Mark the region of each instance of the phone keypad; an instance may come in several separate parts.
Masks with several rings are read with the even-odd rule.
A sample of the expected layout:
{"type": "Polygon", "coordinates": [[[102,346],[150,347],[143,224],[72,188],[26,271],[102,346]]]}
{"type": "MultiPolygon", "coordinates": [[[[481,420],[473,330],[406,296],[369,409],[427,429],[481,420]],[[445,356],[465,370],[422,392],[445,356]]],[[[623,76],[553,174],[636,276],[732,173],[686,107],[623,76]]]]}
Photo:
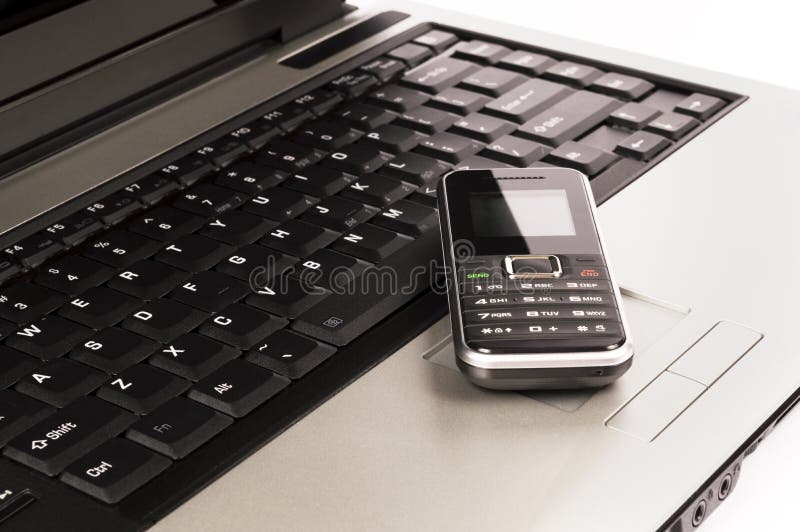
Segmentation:
{"type": "Polygon", "coordinates": [[[539,341],[543,351],[578,349],[606,348],[622,343],[625,338],[616,299],[607,270],[601,256],[571,256],[558,255],[563,266],[561,276],[555,279],[510,279],[502,264],[504,257],[477,257],[459,267],[457,272],[465,337],[467,343],[476,348],[520,348],[535,351],[539,341]]]}

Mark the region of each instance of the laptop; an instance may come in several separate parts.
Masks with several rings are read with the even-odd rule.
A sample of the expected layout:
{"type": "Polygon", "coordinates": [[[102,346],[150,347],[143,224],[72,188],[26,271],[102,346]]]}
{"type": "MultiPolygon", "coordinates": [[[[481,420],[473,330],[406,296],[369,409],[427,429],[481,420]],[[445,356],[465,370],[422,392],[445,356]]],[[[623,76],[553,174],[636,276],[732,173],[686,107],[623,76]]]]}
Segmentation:
{"type": "Polygon", "coordinates": [[[800,185],[792,176],[800,101],[797,92],[609,48],[400,1],[357,8],[337,0],[61,1],[0,3],[0,426],[0,529],[5,530],[534,530],[690,531],[725,500],[739,479],[744,460],[800,398],[800,364],[794,352],[796,286],[785,275],[800,266],[800,257],[789,246],[800,185]],[[572,167],[589,175],[609,256],[613,260],[637,352],[631,369],[614,384],[593,390],[504,393],[475,388],[456,370],[440,276],[441,247],[436,218],[436,183],[456,168],[547,167],[572,167]]]}

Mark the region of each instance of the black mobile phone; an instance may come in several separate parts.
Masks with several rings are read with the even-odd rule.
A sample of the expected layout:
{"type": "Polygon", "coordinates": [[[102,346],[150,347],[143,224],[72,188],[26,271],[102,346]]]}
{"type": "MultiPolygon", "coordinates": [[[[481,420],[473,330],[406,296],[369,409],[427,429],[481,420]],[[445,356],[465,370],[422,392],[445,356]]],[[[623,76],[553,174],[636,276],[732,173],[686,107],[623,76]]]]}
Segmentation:
{"type": "Polygon", "coordinates": [[[587,177],[577,171],[563,168],[531,168],[525,169],[461,170],[448,173],[439,184],[438,198],[444,257],[448,278],[448,293],[454,347],[459,368],[473,383],[495,389],[546,389],[606,386],[630,368],[634,349],[621,304],[620,292],[613,278],[596,223],[595,205],[587,177]]]}

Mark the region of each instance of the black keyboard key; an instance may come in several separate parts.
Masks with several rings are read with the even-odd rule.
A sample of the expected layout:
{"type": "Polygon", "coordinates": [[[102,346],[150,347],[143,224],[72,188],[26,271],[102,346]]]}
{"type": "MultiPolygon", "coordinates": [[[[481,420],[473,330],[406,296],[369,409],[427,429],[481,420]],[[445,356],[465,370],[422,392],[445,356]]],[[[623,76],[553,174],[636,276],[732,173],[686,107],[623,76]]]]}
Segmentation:
{"type": "Polygon", "coordinates": [[[333,291],[346,290],[354,285],[355,280],[365,268],[366,264],[352,257],[338,253],[329,249],[319,249],[297,264],[296,271],[293,275],[300,279],[302,284],[320,286],[333,291]]]}
{"type": "Polygon", "coordinates": [[[288,132],[294,131],[305,122],[313,118],[313,113],[305,106],[296,102],[292,101],[271,112],[264,115],[263,120],[270,120],[280,126],[280,128],[288,132]]]}
{"type": "Polygon", "coordinates": [[[0,339],[4,339],[14,332],[18,327],[18,325],[5,320],[0,320],[0,339]]]}
{"type": "Polygon", "coordinates": [[[61,408],[82,396],[89,394],[104,382],[107,377],[105,374],[73,361],[61,358],[46,363],[40,366],[24,377],[16,384],[15,389],[20,392],[57,407],[61,408]]]}
{"type": "Polygon", "coordinates": [[[330,154],[329,158],[325,160],[325,165],[342,170],[349,173],[358,175],[375,171],[393,158],[393,156],[381,151],[376,147],[368,143],[362,142],[346,146],[337,151],[330,154]]]}
{"type": "Polygon", "coordinates": [[[649,122],[661,113],[657,110],[642,104],[633,102],[629,102],[616,110],[609,116],[609,123],[632,129],[641,129],[649,122]]]}
{"type": "MultiPolygon", "coordinates": [[[[409,290],[399,290],[388,293],[384,290],[361,291],[357,294],[333,294],[305,312],[292,322],[292,329],[330,344],[338,346],[346,345],[412,299],[428,287],[428,283],[420,283],[409,290]]],[[[401,249],[380,265],[398,273],[400,280],[416,266],[427,263],[441,256],[441,237],[436,231],[429,231],[416,240],[417,244],[401,249]]]]}
{"type": "Polygon", "coordinates": [[[236,245],[249,244],[259,239],[271,229],[277,225],[277,223],[246,212],[235,210],[214,218],[200,230],[200,234],[228,244],[236,245]]]}
{"type": "Polygon", "coordinates": [[[274,141],[259,153],[256,160],[258,164],[262,164],[274,168],[292,173],[300,171],[322,159],[326,154],[325,152],[311,147],[286,141],[274,141]]]}
{"type": "Polygon", "coordinates": [[[6,339],[6,344],[13,348],[43,360],[52,360],[62,355],[68,351],[76,344],[92,335],[92,330],[76,323],[57,316],[46,316],[36,321],[23,326],[6,339]]]}
{"type": "Polygon", "coordinates": [[[296,256],[306,256],[318,249],[326,246],[338,237],[339,233],[300,220],[289,220],[271,231],[263,238],[259,242],[264,245],[281,252],[296,256]]]}
{"type": "Polygon", "coordinates": [[[223,167],[227,166],[236,160],[246,155],[250,152],[250,148],[245,137],[252,134],[252,130],[248,128],[247,132],[239,130],[224,136],[196,150],[198,154],[213,162],[216,166],[223,167]]]}
{"type": "Polygon", "coordinates": [[[669,141],[658,135],[644,131],[640,131],[631,135],[619,143],[615,151],[619,154],[639,160],[648,161],[657,155],[672,144],[669,141]]]}
{"type": "Polygon", "coordinates": [[[397,59],[386,57],[379,57],[361,66],[359,69],[378,78],[382,83],[386,83],[399,75],[405,70],[406,66],[404,63],[397,59]]]}
{"type": "Polygon", "coordinates": [[[218,264],[215,269],[220,272],[241,280],[248,281],[254,276],[271,278],[280,274],[296,262],[298,258],[258,245],[248,245],[240,248],[218,264]]]}
{"type": "Polygon", "coordinates": [[[142,204],[121,192],[118,192],[104,198],[84,209],[85,213],[94,218],[98,218],[104,223],[108,225],[113,225],[123,220],[135,212],[142,208],[142,204]]]}
{"type": "Polygon", "coordinates": [[[493,67],[485,67],[468,75],[460,82],[460,86],[468,90],[483,93],[495,97],[507,92],[527,80],[525,77],[511,71],[493,67]]]}
{"type": "Polygon", "coordinates": [[[388,56],[403,61],[411,67],[418,65],[433,55],[429,48],[417,44],[407,43],[398,47],[387,53],[388,56]]]}
{"type": "Polygon", "coordinates": [[[0,292],[0,318],[16,323],[28,323],[53,310],[62,304],[65,298],[62,294],[41,286],[27,283],[17,283],[4,288],[0,292]]]}
{"type": "Polygon", "coordinates": [[[256,293],[250,295],[246,301],[250,305],[277,315],[293,318],[317,304],[331,293],[322,287],[310,286],[292,277],[282,276],[271,279],[264,283],[255,285],[256,293]]]}
{"type": "Polygon", "coordinates": [[[158,347],[157,343],[127,330],[116,327],[109,327],[101,330],[73,349],[69,356],[73,359],[108,373],[118,373],[124,369],[146,358],[158,347]]]}
{"type": "Polygon", "coordinates": [[[0,390],[0,447],[4,445],[11,439],[53,412],[53,409],[44,403],[12,390],[0,390]]]}
{"type": "Polygon", "coordinates": [[[341,93],[348,99],[356,98],[375,88],[379,83],[378,79],[365,72],[355,71],[344,74],[333,80],[328,84],[328,88],[341,93]]]}
{"type": "Polygon", "coordinates": [[[166,166],[159,171],[164,174],[180,182],[184,185],[190,185],[211,174],[216,171],[215,166],[205,158],[196,154],[190,154],[166,166]]]}
{"type": "Polygon", "coordinates": [[[204,219],[165,205],[160,205],[137,217],[129,226],[130,230],[146,237],[163,241],[170,241],[196,230],[204,224],[204,219]]]}
{"type": "Polygon", "coordinates": [[[375,104],[397,112],[404,112],[423,104],[431,97],[421,92],[394,84],[390,84],[380,88],[369,95],[369,99],[375,104]]]}
{"type": "Polygon", "coordinates": [[[548,68],[557,62],[553,59],[545,55],[524,51],[513,51],[500,59],[496,64],[496,66],[516,71],[532,76],[538,76],[544,73],[548,68]]]}
{"type": "Polygon", "coordinates": [[[229,415],[238,418],[243,417],[275,395],[289,384],[289,380],[272,372],[242,360],[233,360],[196,384],[188,394],[189,398],[229,415]]]}
{"type": "Polygon", "coordinates": [[[284,329],[276,332],[257,344],[247,353],[246,360],[293,380],[300,378],[326,360],[337,351],[334,347],[304,336],[289,330],[284,329]]]}
{"type": "Polygon", "coordinates": [[[355,179],[355,176],[346,173],[336,169],[323,166],[314,166],[297,173],[287,179],[284,186],[312,196],[325,197],[334,194],[346,186],[355,179]]]}
{"type": "Polygon", "coordinates": [[[68,465],[105,441],[115,436],[124,430],[136,419],[134,415],[95,397],[84,397],[40,421],[11,441],[3,452],[8,457],[49,476],[57,475],[68,465]]]}
{"type": "Polygon", "coordinates": [[[655,87],[652,83],[643,79],[627,75],[614,72],[610,72],[603,75],[592,82],[591,88],[599,92],[620,98],[632,100],[638,100],[655,87]]]}
{"type": "Polygon", "coordinates": [[[444,90],[433,96],[429,103],[430,107],[435,107],[442,110],[463,115],[480,110],[490,99],[488,96],[455,87],[451,87],[444,90]]]}
{"type": "Polygon", "coordinates": [[[36,283],[59,291],[68,294],[76,294],[98,285],[110,278],[114,271],[99,263],[77,255],[69,255],[59,259],[52,263],[46,268],[40,270],[35,279],[36,283]]]}
{"type": "Polygon", "coordinates": [[[145,300],[153,299],[162,296],[168,292],[184,279],[188,277],[188,273],[159,262],[151,260],[144,260],[130,266],[118,274],[107,283],[109,287],[123,293],[145,300]]]}
{"type": "Polygon", "coordinates": [[[365,135],[364,142],[373,145],[379,150],[391,153],[394,155],[409,151],[418,145],[421,140],[426,137],[412,130],[390,124],[379,127],[365,135]]]}
{"type": "Polygon", "coordinates": [[[337,231],[343,231],[353,227],[369,219],[377,213],[378,209],[361,203],[348,200],[338,196],[335,196],[324,199],[320,204],[315,205],[301,216],[302,220],[337,231]]]}
{"type": "Polygon", "coordinates": [[[179,188],[178,182],[170,176],[164,173],[159,172],[148,176],[127,186],[122,189],[123,194],[143,203],[147,205],[152,205],[156,203],[179,188]]]}
{"type": "Polygon", "coordinates": [[[0,346],[0,389],[7,388],[40,364],[40,362],[34,359],[8,347],[0,346]]]}
{"type": "Polygon", "coordinates": [[[413,194],[407,198],[410,202],[436,209],[438,208],[437,193],[437,187],[434,185],[423,185],[416,190],[413,194]]]}
{"type": "Polygon", "coordinates": [[[215,184],[250,195],[256,195],[276,185],[285,179],[289,174],[285,172],[262,166],[250,161],[242,161],[231,166],[219,173],[215,180],[215,184]]]}
{"type": "Polygon", "coordinates": [[[43,230],[66,246],[73,246],[83,241],[87,238],[105,228],[102,223],[94,218],[81,212],[69,216],[50,226],[43,230]]]}
{"type": "Polygon", "coordinates": [[[26,267],[35,267],[58,253],[63,249],[63,245],[47,232],[41,232],[30,236],[4,249],[3,254],[6,259],[13,260],[26,267]]]}
{"type": "Polygon", "coordinates": [[[466,42],[462,42],[458,44],[454,52],[455,56],[482,63],[493,64],[509,54],[510,50],[503,46],[478,40],[473,40],[466,42]]]}
{"type": "Polygon", "coordinates": [[[424,133],[431,134],[443,131],[452,125],[459,117],[441,110],[425,106],[421,106],[401,114],[395,121],[395,125],[407,127],[424,133]]]}
{"type": "Polygon", "coordinates": [[[481,155],[516,166],[525,167],[545,156],[550,148],[536,142],[524,139],[511,135],[506,135],[488,144],[481,155]]]}
{"type": "Polygon", "coordinates": [[[90,242],[83,250],[83,255],[97,261],[117,268],[121,268],[148,257],[156,252],[163,245],[159,242],[124,230],[114,230],[103,235],[90,242]]]}
{"type": "Polygon", "coordinates": [[[627,137],[631,132],[626,129],[604,125],[601,125],[587,135],[580,138],[579,141],[582,145],[589,146],[609,152],[613,152],[618,143],[627,137]]]}
{"type": "Polygon", "coordinates": [[[725,104],[724,100],[719,98],[699,93],[693,93],[675,106],[674,110],[679,113],[683,113],[701,120],[706,120],[722,108],[725,104]]]}
{"type": "MultiPolygon", "coordinates": [[[[505,168],[510,167],[510,165],[505,163],[495,161],[479,155],[474,155],[454,165],[453,169],[482,169],[505,168]]],[[[539,164],[538,162],[533,164],[539,164]]]]}
{"type": "Polygon", "coordinates": [[[557,146],[575,138],[591,129],[602,122],[617,108],[621,106],[620,102],[610,97],[586,91],[580,91],[569,96],[534,117],[519,128],[518,133],[536,141],[553,146],[557,146]]]}
{"type": "Polygon", "coordinates": [[[160,342],[167,342],[195,328],[207,318],[208,314],[172,300],[160,299],[150,302],[122,322],[122,326],[129,330],[160,342]]]}
{"type": "Polygon", "coordinates": [[[672,112],[668,112],[659,116],[650,122],[645,126],[645,130],[659,134],[673,140],[677,140],[700,125],[699,121],[689,116],[672,112]]]}
{"type": "Polygon", "coordinates": [[[180,302],[202,310],[210,312],[217,311],[237,301],[249,293],[248,285],[222,273],[210,271],[198,273],[177,287],[170,293],[170,297],[180,302]]]}
{"type": "Polygon", "coordinates": [[[183,210],[203,217],[218,216],[229,210],[237,207],[243,203],[247,198],[245,194],[226,188],[206,183],[203,183],[183,192],[174,200],[173,205],[178,208],[183,210]]]}
{"type": "Polygon", "coordinates": [[[179,337],[165,345],[149,359],[149,363],[176,375],[194,381],[200,380],[229,361],[239,357],[240,351],[196,333],[190,333],[179,337]]]}
{"type": "Polygon", "coordinates": [[[355,103],[338,113],[341,118],[359,130],[367,131],[388,123],[394,119],[395,115],[379,107],[373,105],[362,103],[355,103]]]}
{"type": "Polygon", "coordinates": [[[317,116],[323,115],[343,101],[343,97],[338,93],[320,88],[311,91],[293,100],[298,105],[307,109],[317,116]]]}
{"type": "Polygon", "coordinates": [[[516,126],[509,122],[490,116],[479,113],[473,113],[456,121],[450,131],[468,137],[484,142],[490,142],[499,138],[515,130],[516,126]]]}
{"type": "Polygon", "coordinates": [[[358,202],[381,207],[389,205],[410,194],[414,191],[414,186],[410,184],[378,174],[367,174],[353,182],[345,189],[341,193],[342,196],[358,202]]]}
{"type": "Polygon", "coordinates": [[[96,329],[114,325],[143,304],[140,300],[105,287],[94,287],[69,301],[59,310],[59,314],[69,319],[96,329]]]}
{"type": "Polygon", "coordinates": [[[380,173],[384,175],[419,185],[434,183],[445,173],[450,170],[450,166],[438,160],[415,153],[402,153],[381,168],[380,173]]]}
{"type": "Polygon", "coordinates": [[[343,253],[372,262],[379,262],[412,241],[410,237],[403,235],[369,224],[363,224],[343,236],[332,244],[332,248],[343,253]]]}
{"type": "Polygon", "coordinates": [[[284,327],[288,324],[288,320],[271,315],[246,305],[237,303],[222,310],[199,328],[200,333],[238,348],[243,349],[248,349],[258,341],[275,331],[284,327]]]}
{"type": "Polygon", "coordinates": [[[568,61],[562,61],[550,67],[545,71],[544,76],[553,80],[580,88],[584,88],[590,85],[594,81],[601,77],[604,73],[598,69],[590,66],[568,61]]]}
{"type": "MultiPolygon", "coordinates": [[[[480,143],[466,137],[447,132],[442,132],[423,139],[415,151],[435,158],[455,163],[464,159],[480,151],[484,146],[480,143]]],[[[491,120],[500,121],[490,117],[485,117],[491,120]]],[[[458,130],[459,134],[464,132],[458,130]]]]}
{"type": "Polygon", "coordinates": [[[295,137],[295,141],[301,144],[329,151],[333,151],[353,142],[361,137],[362,133],[354,129],[348,124],[341,120],[333,120],[331,121],[319,121],[306,124],[299,131],[295,137]]]}
{"type": "Polygon", "coordinates": [[[273,136],[267,135],[265,136],[263,131],[249,127],[249,125],[245,125],[229,133],[228,136],[233,138],[240,144],[245,145],[245,149],[240,152],[242,153],[246,153],[250,150],[257,150],[264,146],[273,136]]]}
{"type": "Polygon", "coordinates": [[[231,418],[183,397],[177,397],[166,403],[132,426],[126,434],[127,438],[174,459],[180,459],[185,457],[230,425],[233,421],[231,418]]]}
{"type": "Polygon", "coordinates": [[[195,272],[209,269],[233,251],[233,247],[204,236],[195,234],[190,234],[182,237],[165,247],[155,258],[160,261],[183,270],[195,272]]]}
{"type": "Polygon", "coordinates": [[[22,268],[18,265],[10,260],[0,259],[0,284],[12,278],[21,272],[22,268]]]}
{"type": "Polygon", "coordinates": [[[314,197],[305,195],[299,192],[282,187],[275,187],[245,203],[242,208],[245,211],[272,220],[280,222],[295,217],[319,201],[314,197]]]}
{"type": "Polygon", "coordinates": [[[113,376],[97,391],[97,396],[109,402],[138,414],[146,414],[171,399],[181,394],[191,386],[189,381],[182,379],[148,365],[136,364],[113,376]]]}
{"type": "Polygon", "coordinates": [[[109,504],[117,503],[157,476],[171,465],[172,461],[123,438],[112,438],[66,468],[61,477],[63,482],[88,495],[109,504]]]}
{"type": "Polygon", "coordinates": [[[509,92],[489,102],[483,110],[484,113],[518,123],[523,123],[568,96],[574,91],[563,85],[542,79],[530,79],[509,92]]]}
{"type": "Polygon", "coordinates": [[[458,42],[458,38],[452,33],[440,30],[432,30],[414,39],[413,42],[419,44],[432,48],[436,53],[440,53],[457,42],[458,42]]]}
{"type": "Polygon", "coordinates": [[[374,218],[372,223],[389,230],[413,236],[417,236],[429,230],[436,228],[438,221],[438,216],[434,209],[406,200],[401,200],[389,207],[374,218]]]}
{"type": "Polygon", "coordinates": [[[606,151],[573,141],[569,141],[552,151],[547,157],[547,161],[558,166],[574,168],[589,176],[594,176],[617,160],[617,156],[606,151]]]}
{"type": "Polygon", "coordinates": [[[473,63],[451,57],[440,56],[430,60],[407,72],[402,79],[403,84],[419,90],[431,93],[437,93],[448,87],[455,85],[467,76],[480,68],[473,63]]]}

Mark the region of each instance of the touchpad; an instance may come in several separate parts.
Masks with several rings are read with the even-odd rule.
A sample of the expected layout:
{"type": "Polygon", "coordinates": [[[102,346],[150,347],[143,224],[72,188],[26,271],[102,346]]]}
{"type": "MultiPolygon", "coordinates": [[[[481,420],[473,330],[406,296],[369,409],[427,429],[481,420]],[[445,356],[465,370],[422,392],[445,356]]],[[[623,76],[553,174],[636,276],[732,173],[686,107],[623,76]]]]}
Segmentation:
{"type": "MultiPolygon", "coordinates": [[[[681,306],[655,299],[624,288],[622,288],[622,303],[634,341],[636,352],[635,357],[646,354],[647,348],[654,344],[689,313],[689,309],[681,306]]],[[[590,399],[596,391],[595,389],[585,389],[583,390],[556,390],[519,392],[526,396],[568,412],[574,412],[590,399]]],[[[424,358],[438,365],[459,371],[456,365],[452,342],[446,342],[442,346],[427,353],[424,358]]]]}

